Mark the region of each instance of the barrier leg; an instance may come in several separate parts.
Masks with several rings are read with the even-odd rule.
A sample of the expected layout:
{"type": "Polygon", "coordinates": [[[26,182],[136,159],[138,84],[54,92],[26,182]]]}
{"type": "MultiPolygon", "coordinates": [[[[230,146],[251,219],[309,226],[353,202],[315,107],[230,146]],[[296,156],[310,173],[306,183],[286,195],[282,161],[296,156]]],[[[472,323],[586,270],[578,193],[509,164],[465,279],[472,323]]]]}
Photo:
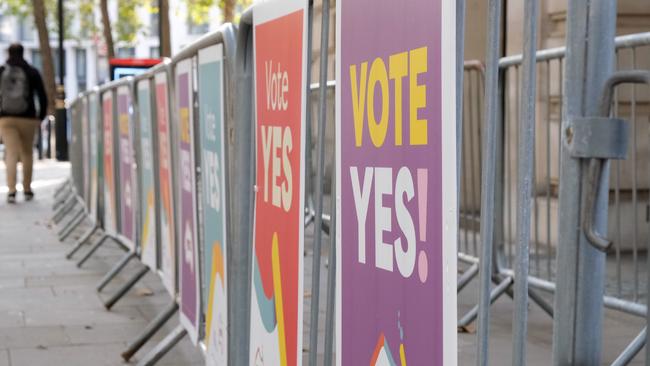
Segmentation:
{"type": "Polygon", "coordinates": [[[85,210],[82,206],[77,212],[69,222],[59,231],[58,236],[59,241],[63,241],[73,232],[76,227],[84,221],[85,217],[85,210]]]}
{"type": "Polygon", "coordinates": [[[529,287],[528,292],[528,294],[531,300],[535,303],[545,312],[552,318],[554,317],[554,311],[552,306],[533,289],[529,287]]]}
{"type": "Polygon", "coordinates": [[[128,362],[135,353],[176,313],[178,309],[178,305],[173,299],[169,306],[166,308],[149,323],[143,331],[127,348],[121,355],[124,361],[128,362]]]}
{"type": "Polygon", "coordinates": [[[68,193],[71,189],[71,185],[69,180],[65,180],[60,186],[56,188],[54,194],[54,198],[57,199],[61,197],[63,195],[68,193]]]}
{"type": "Polygon", "coordinates": [[[109,235],[108,234],[104,234],[101,238],[101,239],[96,242],[89,250],[80,260],[77,264],[77,268],[81,268],[83,265],[94,253],[109,237],[109,235]]]}
{"type": "Polygon", "coordinates": [[[134,276],[129,279],[125,285],[120,288],[117,292],[104,303],[105,309],[109,310],[146,274],[150,268],[145,266],[138,271],[134,276]]]}
{"type": "MultiPolygon", "coordinates": [[[[500,284],[491,290],[490,295],[490,300],[489,305],[493,304],[496,300],[508,290],[513,283],[512,277],[507,277],[499,283],[500,284]]],[[[480,306],[476,305],[461,318],[458,323],[458,327],[465,327],[474,321],[478,315],[479,307],[480,306]]]]}
{"type": "Polygon", "coordinates": [[[100,281],[96,288],[97,292],[101,292],[105,287],[128,263],[131,259],[136,257],[135,253],[131,252],[128,252],[100,281]]]}
{"type": "Polygon", "coordinates": [[[71,259],[74,254],[88,241],[97,230],[100,227],[97,225],[95,225],[78,239],[74,247],[67,253],[66,254],[66,259],[71,259]]]}
{"type": "Polygon", "coordinates": [[[305,220],[304,225],[306,229],[313,221],[314,219],[314,214],[313,210],[309,207],[308,207],[306,208],[305,209],[305,220]]]}
{"type": "Polygon", "coordinates": [[[479,268],[478,263],[474,264],[463,273],[458,280],[457,285],[457,293],[460,293],[467,284],[478,274],[479,268]]]}
{"type": "Polygon", "coordinates": [[[154,365],[176,345],[188,332],[180,325],[179,325],[141,360],[137,364],[137,366],[149,366],[154,365]]]}
{"type": "Polygon", "coordinates": [[[640,333],[626,348],[612,364],[612,366],[621,366],[628,365],[641,350],[646,343],[647,333],[647,326],[640,333]]]}
{"type": "Polygon", "coordinates": [[[325,320],[325,333],[324,356],[324,366],[330,366],[333,364],[334,350],[335,307],[336,285],[336,267],[337,263],[336,258],[336,221],[337,217],[336,204],[336,189],[335,185],[336,179],[336,173],[333,169],[332,175],[331,194],[331,231],[329,236],[330,242],[330,250],[327,261],[328,272],[326,313],[325,320]]]}
{"type": "Polygon", "coordinates": [[[56,210],[52,218],[52,221],[56,224],[58,224],[76,205],[76,200],[74,196],[70,196],[63,205],[56,210]]]}
{"type": "Polygon", "coordinates": [[[54,201],[52,205],[52,210],[55,210],[62,204],[72,195],[73,195],[73,191],[72,189],[68,189],[59,195],[54,197],[54,201]]]}

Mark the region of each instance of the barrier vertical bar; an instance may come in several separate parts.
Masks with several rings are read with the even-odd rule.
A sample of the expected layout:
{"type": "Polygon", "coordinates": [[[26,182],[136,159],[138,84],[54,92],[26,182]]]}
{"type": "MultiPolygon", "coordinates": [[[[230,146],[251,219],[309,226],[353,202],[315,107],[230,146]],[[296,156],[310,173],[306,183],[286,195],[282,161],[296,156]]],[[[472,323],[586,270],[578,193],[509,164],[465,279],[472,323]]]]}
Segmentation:
{"type": "Polygon", "coordinates": [[[304,224],[307,225],[311,222],[311,218],[313,206],[312,187],[312,120],[311,97],[312,62],[313,10],[313,0],[310,0],[308,5],[307,20],[307,66],[305,82],[307,106],[305,118],[306,118],[305,125],[305,147],[306,145],[305,154],[306,167],[305,186],[305,215],[308,217],[304,224]]]}
{"type": "MultiPolygon", "coordinates": [[[[459,186],[457,194],[457,199],[460,206],[460,191],[462,164],[463,139],[464,135],[463,128],[463,107],[464,85],[464,56],[465,18],[466,0],[457,0],[456,3],[456,122],[457,140],[456,144],[457,164],[457,182],[459,186]]],[[[459,206],[459,216],[461,211],[459,206]]]]}
{"type": "Polygon", "coordinates": [[[312,289],[310,324],[309,359],[309,365],[316,366],[317,362],[319,305],[320,289],[321,250],[322,238],[323,188],[325,149],[327,90],[329,38],[329,15],[330,9],[329,0],[322,0],[320,55],[319,88],[320,88],[319,103],[318,136],[317,150],[316,187],[315,195],[316,201],[314,224],[314,237],[312,271],[312,289]]]}
{"type": "Polygon", "coordinates": [[[336,192],[336,169],[332,170],[330,200],[331,204],[330,206],[331,216],[329,237],[330,239],[330,249],[329,256],[327,298],[325,328],[324,361],[324,366],[331,366],[334,353],[333,347],[334,342],[335,320],[336,273],[337,269],[336,252],[337,223],[336,192]]]}
{"type": "Polygon", "coordinates": [[[517,260],[515,266],[515,277],[514,292],[515,308],[513,326],[513,365],[526,365],[526,359],[528,300],[529,248],[531,234],[530,230],[531,212],[531,195],[534,183],[534,159],[536,83],[536,62],[535,57],[536,49],[538,0],[526,0],[524,16],[527,20],[524,25],[523,74],[521,81],[521,89],[523,94],[520,99],[520,124],[518,144],[517,223],[517,260]]]}
{"type": "Polygon", "coordinates": [[[483,147],[482,179],[481,212],[480,228],[481,248],[479,286],[479,307],[477,337],[477,365],[488,365],[489,312],[490,302],[490,288],[492,273],[493,239],[494,229],[496,168],[497,146],[493,143],[497,138],[498,111],[499,71],[498,65],[500,44],[500,34],[502,11],[502,0],[489,0],[489,8],[486,67],[485,84],[485,131],[483,147]]]}
{"type": "Polygon", "coordinates": [[[252,130],[252,78],[253,56],[252,9],[248,9],[241,17],[238,31],[236,55],[237,104],[235,113],[234,138],[236,148],[232,163],[240,168],[232,171],[234,180],[233,189],[231,230],[233,239],[229,254],[231,286],[229,288],[229,318],[232,324],[239,325],[230,328],[228,344],[229,348],[229,365],[249,365],[250,305],[250,269],[252,225],[252,207],[253,203],[251,190],[254,164],[250,164],[253,158],[252,130]]]}
{"type": "MultiPolygon", "coordinates": [[[[578,364],[593,365],[601,363],[602,312],[603,304],[605,254],[591,245],[581,229],[581,209],[583,201],[583,176],[587,167],[586,162],[571,157],[567,147],[567,140],[571,138],[572,125],[571,117],[598,115],[601,90],[613,69],[616,16],[616,0],[571,0],[568,4],[567,48],[564,109],[567,117],[562,120],[561,168],[562,182],[559,195],[559,239],[557,257],[557,277],[553,345],[553,361],[555,365],[571,365],[578,364]]],[[[595,229],[602,234],[606,233],[609,173],[608,164],[601,177],[599,190],[596,197],[595,229]]]]}

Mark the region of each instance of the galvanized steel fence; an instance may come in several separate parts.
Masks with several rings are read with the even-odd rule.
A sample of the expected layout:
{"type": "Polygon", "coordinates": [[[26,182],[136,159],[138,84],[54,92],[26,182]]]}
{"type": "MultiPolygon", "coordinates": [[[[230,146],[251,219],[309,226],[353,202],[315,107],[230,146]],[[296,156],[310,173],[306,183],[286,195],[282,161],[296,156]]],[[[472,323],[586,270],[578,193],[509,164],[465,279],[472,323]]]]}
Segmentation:
{"type": "MultiPolygon", "coordinates": [[[[614,38],[615,2],[594,1],[587,12],[584,0],[570,0],[567,47],[536,51],[538,1],[525,1],[524,54],[499,58],[502,1],[489,0],[488,56],[485,63],[467,60],[458,75],[458,138],[459,202],[458,259],[464,269],[457,279],[457,292],[461,292],[474,278],[478,278],[479,301],[473,309],[459,316],[458,325],[464,328],[477,319],[477,364],[488,364],[490,305],[504,293],[514,298],[512,365],[526,365],[528,301],[533,301],[555,320],[553,349],[555,365],[599,364],[602,306],[646,318],[648,293],[648,261],[650,178],[646,173],[649,156],[642,148],[648,131],[648,88],[618,84],[648,82],[647,73],[633,70],[649,69],[650,32],[614,38]],[[539,291],[555,294],[554,305],[539,291]],[[607,248],[604,232],[613,238],[613,246],[607,248]],[[586,36],[587,23],[597,30],[586,36]],[[614,64],[620,72],[611,78],[614,64]],[[612,68],[604,60],[611,56],[612,68]]],[[[99,291],[132,259],[139,258],[147,265],[105,304],[108,309],[150,269],[160,273],[173,301],[124,352],[128,360],[178,308],[179,284],[180,213],[178,188],[182,174],[177,145],[189,135],[194,160],[197,227],[204,228],[206,187],[200,183],[207,168],[200,141],[202,137],[200,55],[217,44],[223,49],[224,173],[228,217],[225,236],[228,289],[228,329],[228,365],[250,364],[249,338],[252,265],[252,231],[255,148],[254,69],[254,7],[244,14],[237,29],[229,24],[189,46],[178,55],[141,76],[112,83],[82,95],[71,103],[72,131],[72,182],[57,191],[55,221],[64,224],[59,236],[64,240],[87,215],[91,225],[67,256],[71,257],[99,231],[101,235],[78,264],[82,265],[108,238],[118,241],[129,251],[98,286],[99,291]],[[107,165],[126,153],[133,157],[134,189],[128,199],[136,204],[137,237],[125,235],[119,212],[114,227],[106,227],[107,198],[107,165]],[[161,156],[166,148],[170,154],[167,179],[157,158],[153,158],[154,197],[160,197],[172,185],[168,203],[155,199],[155,257],[146,260],[141,235],[147,219],[143,206],[143,169],[148,159],[161,156]],[[178,65],[187,65],[190,105],[178,107],[178,65]],[[150,140],[143,136],[140,108],[150,106],[150,140]],[[125,89],[133,100],[125,114],[115,102],[125,89]],[[130,148],[120,147],[119,131],[132,137],[130,148]],[[108,159],[101,142],[112,143],[113,160],[108,159]],[[176,254],[163,252],[164,236],[176,254]],[[139,97],[140,88],[149,90],[147,103],[139,97]],[[166,235],[163,216],[172,223],[166,235]],[[191,126],[181,125],[188,116],[191,126]],[[101,135],[111,131],[111,139],[101,135]]],[[[318,323],[325,320],[324,364],[331,364],[334,353],[336,246],[336,180],[331,172],[330,211],[324,209],[327,161],[334,172],[334,151],[326,151],[326,120],[334,115],[336,80],[328,80],[328,47],[321,47],[318,84],[311,84],[310,70],[306,78],[306,131],[305,224],[314,226],[312,284],[305,284],[311,295],[308,364],[318,365],[318,323]],[[320,315],[322,232],[329,237],[325,316],[320,315]]],[[[197,328],[179,326],[141,364],[153,364],[189,330],[196,332],[195,339],[205,342],[210,277],[201,268],[197,284],[200,314],[197,328]]],[[[641,350],[647,337],[644,329],[614,364],[626,364],[641,350]]],[[[329,1],[323,1],[321,45],[329,45],[329,1]]],[[[311,51],[313,6],[307,7],[307,48],[311,51]]],[[[463,37],[464,1],[457,2],[458,36],[463,37]]],[[[117,183],[113,210],[125,202],[124,187],[117,183]]],[[[198,262],[205,266],[205,245],[196,245],[198,262]]],[[[205,241],[204,231],[196,230],[197,244],[205,241]]],[[[307,52],[307,69],[311,70],[311,52],[307,52]]],[[[112,184],[122,181],[118,173],[112,184]]]]}

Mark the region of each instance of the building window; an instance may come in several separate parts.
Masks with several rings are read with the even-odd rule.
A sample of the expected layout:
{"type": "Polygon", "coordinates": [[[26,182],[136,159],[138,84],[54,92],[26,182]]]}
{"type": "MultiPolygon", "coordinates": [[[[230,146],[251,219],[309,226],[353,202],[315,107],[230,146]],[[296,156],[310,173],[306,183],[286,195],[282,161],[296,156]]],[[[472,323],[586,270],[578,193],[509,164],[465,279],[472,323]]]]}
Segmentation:
{"type": "Polygon", "coordinates": [[[133,47],[121,47],[118,49],[117,56],[119,58],[134,58],[135,56],[135,48],[133,47]]]}
{"type": "Polygon", "coordinates": [[[84,92],[87,88],[87,68],[86,49],[76,49],[76,69],[78,89],[79,92],[84,92]]]}
{"type": "Polygon", "coordinates": [[[190,19],[188,19],[188,33],[191,35],[199,35],[207,33],[209,30],[209,23],[207,22],[200,24],[195,23],[190,19]]]}
{"type": "Polygon", "coordinates": [[[153,46],[151,47],[150,48],[150,57],[153,58],[160,58],[160,50],[159,46],[153,46]]]}
{"type": "Polygon", "coordinates": [[[155,12],[157,13],[151,13],[150,16],[150,27],[149,36],[153,37],[157,37],[159,34],[159,25],[160,27],[159,19],[160,21],[159,13],[155,12]]]}
{"type": "MultiPolygon", "coordinates": [[[[43,62],[41,52],[37,48],[32,51],[32,64],[39,72],[43,73],[43,62]]],[[[52,49],[53,55],[53,60],[55,72],[56,81],[58,84],[59,80],[60,71],[59,62],[59,49],[52,49]]],[[[64,63],[65,68],[65,50],[63,51],[64,63]]]]}
{"type": "Polygon", "coordinates": [[[10,33],[11,27],[8,20],[1,13],[0,16],[0,42],[7,42],[9,41],[8,37],[10,33]]]}
{"type": "Polygon", "coordinates": [[[27,42],[32,41],[36,38],[34,37],[35,29],[34,24],[30,17],[21,17],[19,20],[19,39],[24,42],[27,41],[27,42]]]}
{"type": "Polygon", "coordinates": [[[42,64],[42,59],[41,55],[40,50],[32,50],[32,56],[31,54],[32,61],[32,65],[38,70],[42,73],[43,69],[42,64]]]}

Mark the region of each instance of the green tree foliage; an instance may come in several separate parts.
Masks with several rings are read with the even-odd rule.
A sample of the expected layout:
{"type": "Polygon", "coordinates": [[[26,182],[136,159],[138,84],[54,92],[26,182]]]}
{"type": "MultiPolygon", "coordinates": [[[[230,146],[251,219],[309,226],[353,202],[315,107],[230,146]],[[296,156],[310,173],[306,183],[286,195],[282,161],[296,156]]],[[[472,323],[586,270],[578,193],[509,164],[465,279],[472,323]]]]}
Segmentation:
{"type": "MultiPolygon", "coordinates": [[[[94,12],[96,5],[94,0],[64,0],[65,38],[72,39],[80,39],[93,34],[97,29],[95,25],[94,12]],[[75,24],[78,18],[80,22],[80,29],[73,29],[72,25],[75,24]],[[86,33],[90,31],[93,33],[86,33]]],[[[32,16],[34,11],[32,0],[2,0],[0,3],[0,12],[20,18],[26,18],[32,20],[32,16]]],[[[47,15],[46,24],[50,35],[56,37],[59,31],[57,13],[58,15],[57,0],[44,0],[44,3],[47,15]]]]}
{"type": "Polygon", "coordinates": [[[218,6],[221,11],[222,17],[221,22],[234,22],[238,21],[241,14],[245,9],[253,3],[253,0],[183,0],[188,10],[189,20],[196,24],[204,24],[210,22],[209,15],[210,10],[218,6]]]}
{"type": "Polygon", "coordinates": [[[188,11],[189,20],[195,24],[206,24],[209,20],[209,14],[210,10],[216,6],[217,0],[184,0],[188,11]]]}
{"type": "Polygon", "coordinates": [[[137,37],[143,30],[143,23],[138,15],[138,11],[143,8],[152,9],[151,4],[151,0],[118,0],[118,15],[117,20],[115,23],[115,29],[118,42],[122,42],[130,45],[134,43],[137,37]]]}

